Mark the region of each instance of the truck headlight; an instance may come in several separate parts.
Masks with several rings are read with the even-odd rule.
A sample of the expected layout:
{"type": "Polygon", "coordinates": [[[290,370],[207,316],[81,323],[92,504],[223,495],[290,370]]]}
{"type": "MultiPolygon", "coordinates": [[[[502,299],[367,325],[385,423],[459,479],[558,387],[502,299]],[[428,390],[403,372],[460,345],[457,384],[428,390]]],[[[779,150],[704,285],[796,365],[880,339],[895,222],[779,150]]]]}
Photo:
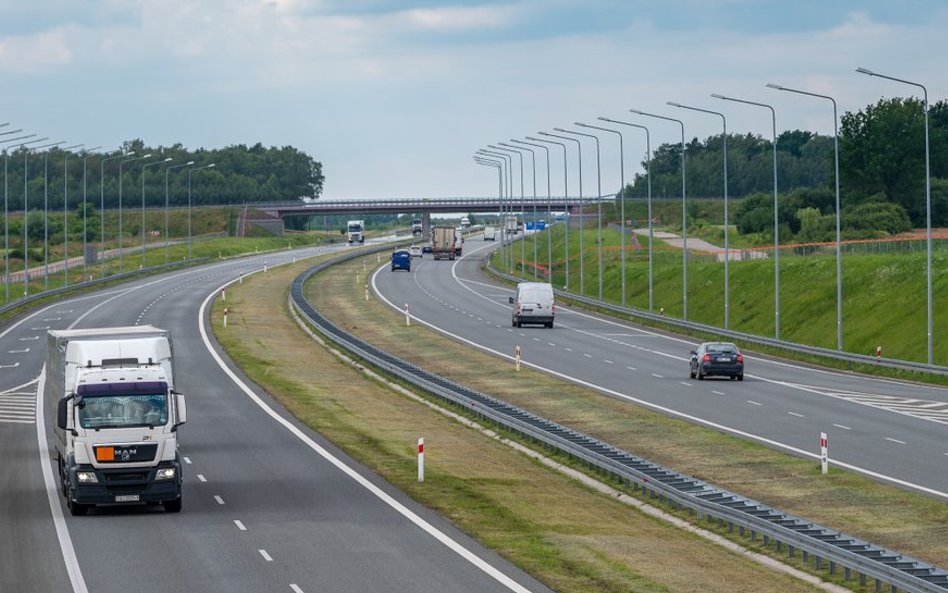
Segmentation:
{"type": "Polygon", "coordinates": [[[172,467],[162,468],[158,469],[156,476],[156,480],[167,480],[174,479],[176,475],[176,468],[172,467]]]}
{"type": "Polygon", "coordinates": [[[98,483],[98,481],[95,472],[89,471],[79,471],[76,475],[78,482],[87,484],[92,483],[98,483]]]}

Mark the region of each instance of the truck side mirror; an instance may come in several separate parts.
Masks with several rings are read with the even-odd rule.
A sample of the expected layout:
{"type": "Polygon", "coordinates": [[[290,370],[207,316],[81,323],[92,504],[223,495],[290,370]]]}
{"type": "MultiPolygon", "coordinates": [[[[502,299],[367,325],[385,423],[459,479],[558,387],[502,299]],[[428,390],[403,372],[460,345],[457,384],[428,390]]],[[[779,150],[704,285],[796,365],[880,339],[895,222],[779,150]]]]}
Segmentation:
{"type": "Polygon", "coordinates": [[[509,299],[508,300],[509,304],[514,304],[514,298],[515,297],[511,296],[507,298],[509,299]]]}
{"type": "Polygon", "coordinates": [[[57,426],[59,429],[66,430],[68,425],[68,398],[58,400],[57,411],[57,426]]]}
{"type": "Polygon", "coordinates": [[[175,424],[175,428],[186,423],[187,415],[185,397],[183,393],[174,392],[175,398],[175,405],[177,413],[177,421],[175,424]]]}

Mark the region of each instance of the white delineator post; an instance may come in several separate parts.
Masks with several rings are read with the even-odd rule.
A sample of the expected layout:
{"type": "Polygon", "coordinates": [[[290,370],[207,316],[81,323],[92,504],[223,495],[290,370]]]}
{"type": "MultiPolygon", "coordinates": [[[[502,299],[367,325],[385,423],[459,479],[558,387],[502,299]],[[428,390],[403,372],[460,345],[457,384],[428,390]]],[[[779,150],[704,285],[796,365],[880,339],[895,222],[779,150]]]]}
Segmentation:
{"type": "Polygon", "coordinates": [[[520,371],[522,352],[521,348],[518,344],[515,349],[515,357],[516,371],[520,371]]]}
{"type": "Polygon", "coordinates": [[[227,327],[228,315],[228,309],[224,307],[223,314],[223,327],[225,328],[227,327]]]}
{"type": "Polygon", "coordinates": [[[418,481],[423,483],[424,479],[424,438],[420,437],[417,442],[418,454],[418,481]]]}
{"type": "Polygon", "coordinates": [[[828,442],[827,433],[821,431],[820,436],[820,449],[821,469],[821,473],[825,475],[828,473],[828,442]]]}
{"type": "Polygon", "coordinates": [[[226,301],[226,292],[227,291],[223,290],[221,292],[221,297],[222,301],[226,301]]]}
{"type": "Polygon", "coordinates": [[[409,305],[407,302],[405,305],[405,316],[406,326],[410,326],[410,310],[409,305]]]}
{"type": "Polygon", "coordinates": [[[369,299],[369,291],[367,283],[365,286],[365,300],[368,301],[369,299]]]}

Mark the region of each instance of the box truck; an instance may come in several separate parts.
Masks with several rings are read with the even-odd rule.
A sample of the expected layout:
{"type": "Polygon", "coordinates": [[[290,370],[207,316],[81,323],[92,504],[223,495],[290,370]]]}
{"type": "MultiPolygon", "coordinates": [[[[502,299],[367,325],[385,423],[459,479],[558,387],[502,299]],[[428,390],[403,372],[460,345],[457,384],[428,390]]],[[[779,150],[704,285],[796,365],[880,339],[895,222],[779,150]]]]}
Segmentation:
{"type": "Polygon", "coordinates": [[[356,243],[364,243],[364,220],[349,220],[347,224],[347,235],[349,244],[356,243]]]}
{"type": "Polygon", "coordinates": [[[103,505],[139,504],[162,505],[167,512],[179,512],[182,506],[182,471],[177,448],[177,430],[186,420],[185,396],[175,391],[172,343],[170,333],[151,325],[71,330],[50,330],[47,337],[47,356],[41,387],[46,404],[56,411],[56,451],[62,491],[71,515],[84,515],[91,506],[103,505]]]}
{"type": "Polygon", "coordinates": [[[455,228],[452,226],[436,226],[432,228],[432,253],[435,260],[444,259],[454,260],[456,257],[456,239],[455,228]]]}

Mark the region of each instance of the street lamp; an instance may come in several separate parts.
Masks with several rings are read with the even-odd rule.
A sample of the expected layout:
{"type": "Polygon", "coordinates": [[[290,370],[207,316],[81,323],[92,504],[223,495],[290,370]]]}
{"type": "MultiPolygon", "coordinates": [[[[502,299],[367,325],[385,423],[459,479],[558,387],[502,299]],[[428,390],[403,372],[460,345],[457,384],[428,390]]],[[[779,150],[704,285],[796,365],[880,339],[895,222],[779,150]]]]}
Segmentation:
{"type": "Polygon", "coordinates": [[[687,220],[686,197],[686,151],[684,129],[684,123],[680,120],[665,116],[648,113],[634,109],[629,109],[630,112],[640,115],[675,122],[679,124],[681,129],[681,158],[682,180],[682,214],[683,262],[683,319],[687,320],[688,316],[688,294],[687,271],[688,256],[687,241],[687,220]]]}
{"type": "MultiPolygon", "coordinates": [[[[521,218],[523,218],[525,213],[525,205],[523,167],[523,156],[521,151],[517,150],[495,145],[487,145],[491,148],[511,154],[517,155],[520,166],[520,204],[521,218]]],[[[525,266],[525,241],[523,236],[520,241],[521,247],[521,278],[526,279],[525,266]]],[[[525,235],[525,223],[524,225],[524,237],[525,235]]]]}
{"type": "MultiPolygon", "coordinates": [[[[501,146],[509,147],[515,150],[525,150],[531,153],[533,180],[532,186],[533,190],[533,213],[534,231],[533,235],[534,251],[533,265],[534,273],[534,279],[537,280],[537,269],[538,259],[537,255],[536,224],[536,174],[535,151],[530,148],[520,148],[500,141],[501,146]]],[[[522,243],[522,253],[523,253],[526,231],[526,222],[524,225],[524,235],[522,243]]],[[[511,142],[517,142],[512,139],[511,142]]],[[[524,216],[525,219],[525,211],[524,216]]]]}
{"type": "MultiPolygon", "coordinates": [[[[584,296],[585,279],[584,272],[584,203],[582,177],[582,144],[579,139],[572,137],[540,131],[539,135],[558,138],[576,143],[578,154],[578,160],[579,170],[578,174],[579,188],[579,208],[580,230],[579,236],[580,240],[580,255],[579,259],[580,267],[580,295],[584,296]]],[[[567,245],[567,263],[569,259],[568,242],[568,238],[570,222],[570,217],[568,214],[566,223],[567,245]]],[[[568,284],[568,273],[567,275],[567,286],[568,284]]]]}
{"type": "Polygon", "coordinates": [[[150,158],[153,154],[149,153],[144,155],[120,161],[119,166],[119,191],[118,214],[118,239],[119,261],[119,273],[124,272],[123,261],[124,248],[123,245],[123,235],[122,192],[123,182],[122,169],[124,164],[126,163],[150,158]]]}
{"type": "Polygon", "coordinates": [[[165,263],[169,263],[169,174],[171,170],[184,167],[191,166],[195,163],[193,160],[186,163],[182,164],[168,166],[166,169],[165,182],[165,218],[164,231],[165,263]]]}
{"type": "Polygon", "coordinates": [[[620,258],[621,280],[621,302],[622,306],[626,306],[626,265],[625,242],[625,211],[624,207],[625,197],[624,156],[623,140],[621,132],[607,128],[584,123],[576,122],[576,125],[586,128],[609,132],[617,134],[619,139],[620,173],[620,258]]]}
{"type": "Polygon", "coordinates": [[[922,84],[882,74],[860,67],[855,70],[860,73],[921,88],[923,92],[923,99],[925,147],[926,187],[926,240],[927,300],[927,336],[928,364],[933,365],[933,342],[932,255],[931,209],[930,172],[930,161],[927,88],[922,84]]]}
{"type": "MultiPolygon", "coordinates": [[[[44,145],[27,150],[24,161],[24,240],[23,244],[24,250],[24,296],[28,296],[29,286],[28,247],[28,236],[27,232],[28,228],[28,197],[27,193],[28,179],[27,157],[30,152],[35,152],[42,151],[44,155],[44,162],[48,165],[48,149],[65,143],[65,140],[53,143],[44,145]]],[[[44,202],[48,196],[47,187],[48,183],[44,183],[44,202]]],[[[44,170],[48,172],[48,167],[44,165],[44,170]]],[[[44,179],[49,179],[47,175],[44,179]]]]}
{"type": "MultiPolygon", "coordinates": [[[[550,183],[550,158],[548,146],[512,139],[511,141],[518,144],[537,147],[545,150],[546,157],[548,205],[548,211],[547,218],[548,224],[552,225],[552,201],[550,183]]],[[[552,282],[552,227],[546,229],[546,233],[548,241],[548,270],[549,278],[552,282]]],[[[536,266],[537,255],[536,233],[534,235],[534,257],[536,266]]],[[[534,218],[536,221],[536,205],[534,205],[534,218]]]]}
{"type": "Polygon", "coordinates": [[[780,341],[780,311],[779,258],[779,228],[778,205],[777,160],[777,142],[775,110],[771,105],[747,100],[734,98],[718,94],[710,94],[715,98],[769,109],[772,115],[773,153],[773,177],[774,199],[774,266],[775,288],[775,338],[780,341]]]}
{"type": "Polygon", "coordinates": [[[63,229],[64,235],[64,251],[63,258],[64,286],[68,286],[68,264],[69,260],[68,241],[68,151],[77,148],[81,148],[86,145],[83,143],[67,147],[63,149],[64,153],[64,204],[63,208],[64,220],[64,225],[63,229]]]}
{"type": "Polygon", "coordinates": [[[168,157],[162,160],[143,164],[141,168],[141,195],[142,199],[141,204],[141,240],[142,244],[140,269],[144,269],[145,265],[146,239],[145,226],[146,226],[145,217],[145,169],[150,166],[155,165],[160,165],[164,163],[172,161],[172,157],[168,157]]]}
{"type": "Polygon", "coordinates": [[[725,269],[724,274],[724,329],[729,328],[729,230],[728,201],[728,178],[727,155],[727,133],[726,116],[722,113],[698,107],[688,106],[675,102],[668,101],[668,105],[680,108],[719,116],[722,120],[723,128],[722,138],[723,146],[723,185],[724,207],[724,247],[725,251],[724,256],[725,269]]]}
{"type": "Polygon", "coordinates": [[[826,99],[832,102],[833,108],[834,134],[834,140],[835,194],[836,242],[837,308],[837,349],[842,351],[843,345],[842,297],[841,254],[841,224],[840,220],[841,212],[839,174],[839,154],[837,104],[834,98],[829,96],[786,87],[768,82],[767,87],[778,90],[826,99]]]}
{"type": "MultiPolygon", "coordinates": [[[[9,198],[8,189],[8,149],[17,149],[42,140],[33,140],[28,142],[22,142],[3,148],[4,166],[4,271],[5,303],[10,302],[10,297],[9,288],[10,284],[9,271],[9,235],[8,202],[9,198]]],[[[0,141],[0,144],[18,141],[34,137],[36,133],[0,141]]]]}
{"type": "Polygon", "coordinates": [[[215,167],[216,163],[212,163],[194,169],[188,168],[188,212],[187,216],[188,224],[188,259],[191,259],[192,253],[191,213],[192,206],[191,193],[191,176],[192,172],[215,167]]]}
{"type": "Polygon", "coordinates": [[[87,264],[86,255],[88,248],[87,242],[88,240],[87,215],[88,211],[87,190],[87,163],[89,155],[102,148],[102,146],[97,146],[90,149],[84,150],[85,154],[83,160],[83,247],[82,251],[83,265],[83,276],[86,276],[87,264]]]}
{"type": "Polygon", "coordinates": [[[597,250],[598,301],[603,302],[603,271],[602,248],[602,216],[601,201],[602,197],[601,180],[601,170],[600,147],[599,138],[595,135],[582,132],[578,132],[560,128],[554,128],[554,131],[591,138],[595,141],[596,149],[597,177],[597,250]]]}
{"type": "Polygon", "coordinates": [[[123,153],[110,157],[105,158],[100,160],[100,252],[99,256],[101,259],[101,277],[105,277],[105,248],[104,244],[105,236],[105,225],[104,180],[104,167],[106,162],[112,160],[135,155],[135,151],[130,151],[127,153],[123,153]]]}
{"type": "MultiPolygon", "coordinates": [[[[565,143],[552,140],[542,139],[530,136],[526,136],[528,140],[539,142],[559,145],[563,150],[564,196],[566,220],[564,233],[565,241],[565,269],[564,290],[569,290],[569,226],[570,208],[568,194],[568,177],[567,154],[567,147],[565,143]]],[[[551,252],[551,244],[550,246],[550,254],[551,252]]]]}
{"type": "Polygon", "coordinates": [[[477,164],[483,166],[489,166],[497,169],[498,175],[498,198],[499,204],[502,204],[503,196],[503,174],[501,161],[475,155],[474,159],[477,164]]]}
{"type": "MultiPolygon", "coordinates": [[[[484,155],[502,158],[504,162],[508,188],[507,195],[507,204],[508,212],[513,213],[513,187],[512,156],[505,152],[503,153],[484,149],[480,149],[478,153],[484,155]]],[[[509,273],[513,275],[513,264],[512,245],[507,245],[506,216],[504,214],[501,227],[502,255],[504,264],[509,273]]]]}

